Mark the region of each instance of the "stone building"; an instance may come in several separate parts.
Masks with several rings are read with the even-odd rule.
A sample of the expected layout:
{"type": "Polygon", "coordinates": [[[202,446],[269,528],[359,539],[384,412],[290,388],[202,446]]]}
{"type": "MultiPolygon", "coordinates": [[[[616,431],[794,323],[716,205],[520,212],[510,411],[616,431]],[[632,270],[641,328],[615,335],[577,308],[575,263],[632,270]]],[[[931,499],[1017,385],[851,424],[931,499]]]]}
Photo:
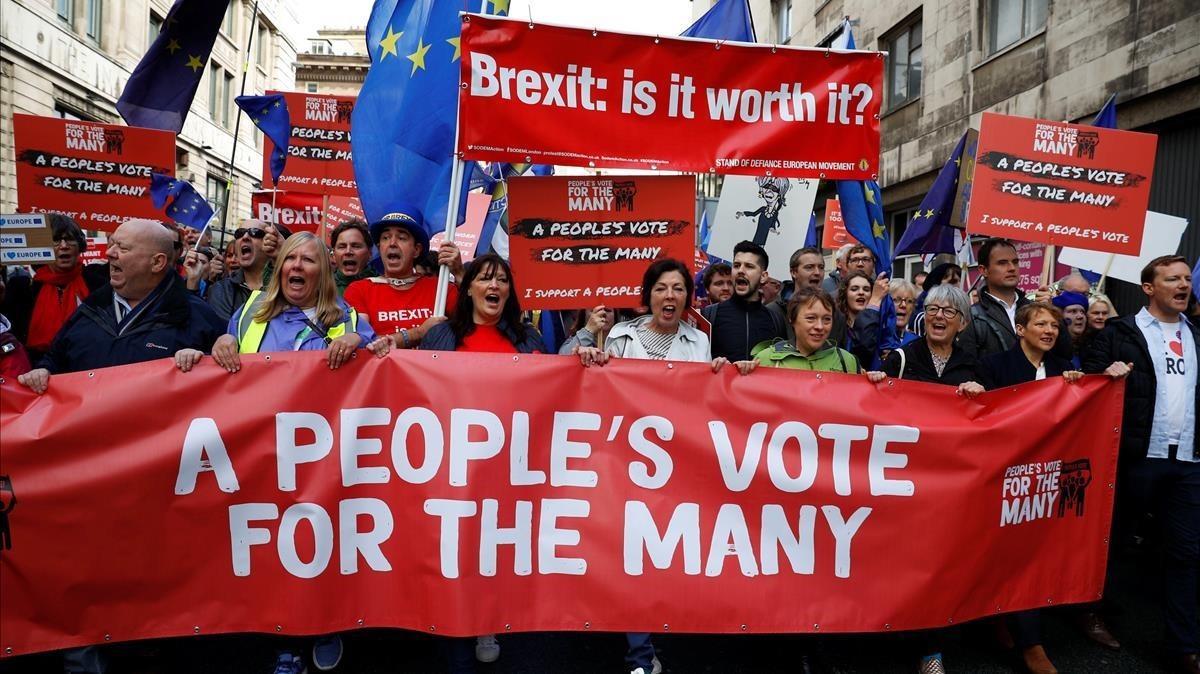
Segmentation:
{"type": "MultiPolygon", "coordinates": [[[[123,123],[114,106],[129,76],[156,37],[172,4],[171,0],[0,0],[0,205],[0,212],[14,212],[17,204],[12,123],[14,112],[112,123],[123,123]]],[[[258,21],[252,21],[252,3],[248,0],[233,0],[220,30],[188,116],[176,144],[176,175],[188,180],[219,209],[226,201],[226,179],[238,111],[233,100],[240,92],[242,64],[249,63],[246,94],[259,94],[268,89],[293,89],[298,19],[287,0],[260,0],[258,21]],[[247,47],[252,25],[254,34],[248,54],[247,47]]],[[[262,135],[244,119],[239,131],[233,194],[228,198],[232,225],[236,216],[250,213],[250,191],[258,184],[262,169],[262,135]]]]}
{"type": "MultiPolygon", "coordinates": [[[[984,111],[1056,120],[1089,122],[1112,92],[1118,95],[1118,128],[1158,134],[1158,150],[1149,208],[1188,219],[1191,223],[1179,252],[1194,260],[1200,253],[1200,72],[1200,4],[1191,0],[978,0],[750,0],[759,41],[813,46],[837,30],[844,17],[851,18],[857,48],[889,51],[884,80],[880,184],[894,242],[963,132],[970,126],[976,128],[984,111]]],[[[711,4],[711,0],[695,0],[693,11],[698,18],[711,4]]]]}
{"type": "Polygon", "coordinates": [[[370,60],[365,43],[365,30],[360,27],[338,29],[326,28],[318,31],[316,36],[309,38],[307,50],[297,55],[296,66],[296,90],[309,93],[344,95],[357,95],[364,81],[370,65],[370,60]]]}

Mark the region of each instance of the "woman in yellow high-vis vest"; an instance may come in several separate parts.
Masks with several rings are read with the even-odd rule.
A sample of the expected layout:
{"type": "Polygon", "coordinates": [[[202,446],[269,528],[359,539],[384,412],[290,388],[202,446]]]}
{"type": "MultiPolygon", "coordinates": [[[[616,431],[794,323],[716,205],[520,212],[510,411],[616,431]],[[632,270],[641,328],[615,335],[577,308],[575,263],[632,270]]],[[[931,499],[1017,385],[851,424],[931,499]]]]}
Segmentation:
{"type": "MultiPolygon", "coordinates": [[[[230,373],[240,370],[239,354],[288,351],[326,350],[328,367],[334,370],[349,360],[361,346],[382,357],[389,351],[390,341],[377,338],[368,321],[338,297],[327,248],[319,238],[308,232],[299,232],[288,238],[282,246],[277,259],[281,260],[263,291],[252,292],[246,304],[233,313],[226,333],[213,346],[213,359],[230,373]]],[[[177,353],[176,364],[185,373],[201,359],[201,352],[188,350],[177,353]]]]}

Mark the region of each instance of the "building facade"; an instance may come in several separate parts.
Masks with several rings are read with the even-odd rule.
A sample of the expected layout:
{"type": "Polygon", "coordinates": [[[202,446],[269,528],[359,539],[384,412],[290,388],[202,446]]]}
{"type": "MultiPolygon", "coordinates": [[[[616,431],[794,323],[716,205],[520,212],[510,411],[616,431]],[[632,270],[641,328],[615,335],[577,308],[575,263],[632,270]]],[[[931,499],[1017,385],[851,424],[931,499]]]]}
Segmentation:
{"type": "MultiPolygon", "coordinates": [[[[156,37],[171,6],[171,0],[0,0],[0,212],[14,212],[17,204],[12,118],[17,113],[123,124],[115,106],[129,76],[156,37]]],[[[261,0],[257,21],[252,15],[252,3],[247,0],[232,0],[218,35],[184,127],[176,142],[176,173],[208,198],[217,212],[228,203],[231,229],[238,218],[250,214],[250,191],[259,185],[262,169],[262,135],[247,121],[240,125],[232,194],[226,195],[227,176],[238,112],[233,100],[240,93],[242,64],[247,64],[246,94],[260,94],[269,89],[293,89],[298,21],[293,8],[284,0],[261,0]]]]}
{"type": "MultiPolygon", "coordinates": [[[[759,41],[813,46],[836,30],[845,16],[851,19],[857,48],[890,52],[885,64],[880,183],[894,243],[961,135],[987,111],[1045,119],[1089,122],[1112,92],[1117,94],[1119,128],[1158,134],[1158,150],[1149,208],[1190,220],[1180,252],[1193,260],[1200,255],[1200,90],[1200,3],[1189,0],[970,0],[750,0],[759,41]]],[[[698,18],[712,3],[708,0],[694,0],[694,13],[698,18]]]]}
{"type": "Polygon", "coordinates": [[[345,95],[357,96],[371,64],[365,42],[365,30],[360,27],[340,29],[325,28],[318,31],[316,36],[308,39],[307,50],[297,56],[295,82],[297,91],[318,94],[345,95]]]}

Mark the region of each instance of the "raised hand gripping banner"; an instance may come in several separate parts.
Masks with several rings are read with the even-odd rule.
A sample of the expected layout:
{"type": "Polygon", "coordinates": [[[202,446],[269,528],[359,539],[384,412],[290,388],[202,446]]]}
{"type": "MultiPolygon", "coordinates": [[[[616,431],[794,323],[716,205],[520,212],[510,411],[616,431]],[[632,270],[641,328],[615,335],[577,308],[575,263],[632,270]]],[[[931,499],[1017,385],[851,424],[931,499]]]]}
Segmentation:
{"type": "Polygon", "coordinates": [[[592,167],[648,169],[830,179],[874,179],[878,171],[883,53],[839,51],[636,35],[534,24],[505,18],[465,15],[461,35],[462,57],[458,151],[470,159],[558,164],[592,167]]]}
{"type": "Polygon", "coordinates": [[[13,655],[109,641],[226,632],[321,634],[361,627],[399,627],[442,635],[564,630],[738,633],[860,632],[932,628],[1014,610],[1097,599],[1103,585],[1124,384],[1095,376],[1073,385],[1056,378],[965,400],[948,387],[787,370],[712,373],[707,364],[619,361],[586,370],[567,357],[405,352],[378,361],[364,356],[334,372],[313,352],[244,357],[241,372],[231,375],[205,359],[189,374],[176,373],[168,360],[53,377],[41,398],[10,382],[2,384],[0,479],[0,654],[13,655]]]}

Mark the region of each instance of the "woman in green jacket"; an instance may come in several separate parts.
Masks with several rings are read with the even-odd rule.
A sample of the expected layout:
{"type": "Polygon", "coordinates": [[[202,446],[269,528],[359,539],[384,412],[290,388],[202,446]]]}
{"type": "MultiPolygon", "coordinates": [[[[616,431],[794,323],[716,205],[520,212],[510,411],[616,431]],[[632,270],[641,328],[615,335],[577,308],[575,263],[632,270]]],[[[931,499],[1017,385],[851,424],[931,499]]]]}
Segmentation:
{"type": "Polygon", "coordinates": [[[788,303],[786,310],[787,317],[794,329],[795,343],[782,339],[761,342],[752,349],[752,358],[760,366],[855,374],[860,374],[862,370],[856,358],[848,351],[828,342],[834,319],[834,303],[830,295],[820,288],[804,287],[795,292],[788,303]]]}

